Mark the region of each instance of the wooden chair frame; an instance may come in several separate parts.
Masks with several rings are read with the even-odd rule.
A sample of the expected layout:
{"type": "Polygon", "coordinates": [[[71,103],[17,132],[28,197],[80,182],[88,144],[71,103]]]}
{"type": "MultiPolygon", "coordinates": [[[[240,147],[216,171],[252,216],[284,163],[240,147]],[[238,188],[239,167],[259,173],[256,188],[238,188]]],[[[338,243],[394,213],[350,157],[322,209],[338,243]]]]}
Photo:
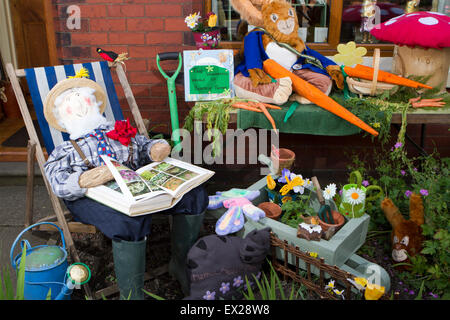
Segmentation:
{"type": "MultiPolygon", "coordinates": [[[[6,66],[6,70],[11,83],[24,120],[29,139],[27,150],[27,175],[26,200],[25,227],[33,224],[34,174],[34,164],[36,159],[51,201],[52,206],[55,214],[41,219],[36,222],[49,221],[53,221],[62,229],[69,254],[75,262],[80,262],[79,256],[74,244],[71,232],[76,232],[93,233],[97,232],[96,227],[76,222],[68,222],[66,219],[71,216],[69,210],[64,210],[60,200],[53,192],[48,181],[45,176],[44,165],[46,161],[45,155],[37,134],[29,109],[19,82],[19,78],[25,77],[25,69],[15,69],[9,62],[6,66]]],[[[115,69],[117,75],[124,92],[134,120],[136,124],[139,134],[149,137],[148,133],[125,73],[121,65],[117,64],[108,63],[108,67],[115,69]]],[[[92,300],[93,296],[88,285],[82,285],[87,295],[92,300]]],[[[41,225],[38,230],[49,230],[54,231],[54,228],[48,227],[48,225],[41,225]]]]}

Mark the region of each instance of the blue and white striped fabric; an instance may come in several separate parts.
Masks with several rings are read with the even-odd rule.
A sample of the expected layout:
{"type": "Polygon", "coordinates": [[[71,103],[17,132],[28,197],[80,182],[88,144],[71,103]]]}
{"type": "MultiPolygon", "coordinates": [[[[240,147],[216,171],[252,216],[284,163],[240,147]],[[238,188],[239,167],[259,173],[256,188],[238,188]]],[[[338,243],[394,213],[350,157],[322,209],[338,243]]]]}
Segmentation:
{"type": "Polygon", "coordinates": [[[47,95],[56,83],[65,79],[70,76],[72,76],[83,67],[89,71],[89,78],[101,85],[107,94],[107,105],[104,114],[108,120],[114,123],[117,120],[123,120],[124,118],[114,86],[109,67],[106,61],[99,61],[90,63],[44,67],[25,69],[26,77],[32,99],[43,139],[48,154],[50,154],[56,146],[69,139],[69,134],[61,132],[48,125],[43,113],[43,103],[47,95]]]}

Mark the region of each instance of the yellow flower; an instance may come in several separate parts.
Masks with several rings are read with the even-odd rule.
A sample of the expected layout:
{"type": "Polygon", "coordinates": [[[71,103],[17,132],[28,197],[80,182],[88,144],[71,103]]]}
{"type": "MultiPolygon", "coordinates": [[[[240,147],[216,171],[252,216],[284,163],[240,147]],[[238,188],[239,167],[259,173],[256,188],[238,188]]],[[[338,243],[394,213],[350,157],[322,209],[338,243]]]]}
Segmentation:
{"type": "Polygon", "coordinates": [[[318,257],[318,253],[316,252],[310,252],[309,255],[314,258],[317,258],[318,257]]]}
{"type": "Polygon", "coordinates": [[[360,277],[356,277],[358,278],[354,278],[355,283],[363,287],[365,287],[367,284],[367,279],[360,277]]]}
{"type": "Polygon", "coordinates": [[[284,203],[288,201],[291,201],[292,199],[292,197],[288,196],[286,196],[281,199],[282,203],[284,203]]]}
{"type": "Polygon", "coordinates": [[[365,295],[364,295],[366,300],[377,300],[383,295],[385,291],[385,287],[374,284],[367,283],[367,286],[365,290],[365,295]]]}
{"type": "Polygon", "coordinates": [[[266,177],[267,183],[267,187],[271,190],[273,190],[276,186],[276,184],[274,180],[271,175],[269,175],[266,177]]]}
{"type": "Polygon", "coordinates": [[[363,47],[356,48],[356,43],[352,41],[345,44],[340,44],[337,46],[337,50],[339,53],[334,56],[334,60],[336,63],[340,63],[346,66],[351,66],[357,64],[363,64],[363,58],[361,58],[367,54],[367,49],[363,47]]]}
{"type": "Polygon", "coordinates": [[[212,13],[209,17],[208,22],[208,26],[211,27],[215,27],[217,22],[217,15],[213,14],[212,13]]]}
{"type": "Polygon", "coordinates": [[[376,123],[371,123],[372,127],[375,128],[380,128],[380,126],[381,126],[379,122],[374,122],[376,123]]]}
{"type": "Polygon", "coordinates": [[[83,67],[84,68],[82,68],[77,72],[76,72],[75,76],[71,76],[67,77],[70,79],[75,78],[89,78],[89,73],[88,69],[87,69],[83,67]]]}

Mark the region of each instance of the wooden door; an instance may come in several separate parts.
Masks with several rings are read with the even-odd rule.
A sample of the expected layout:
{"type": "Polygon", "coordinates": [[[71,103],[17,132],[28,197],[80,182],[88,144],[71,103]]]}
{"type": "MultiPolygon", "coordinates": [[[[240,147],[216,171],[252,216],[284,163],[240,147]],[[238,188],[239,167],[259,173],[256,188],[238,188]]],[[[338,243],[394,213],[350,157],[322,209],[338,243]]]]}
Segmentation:
{"type": "Polygon", "coordinates": [[[55,37],[53,26],[53,15],[51,1],[47,0],[10,0],[11,15],[13,24],[14,38],[18,65],[17,68],[27,68],[53,65],[57,64],[56,54],[55,37]]]}

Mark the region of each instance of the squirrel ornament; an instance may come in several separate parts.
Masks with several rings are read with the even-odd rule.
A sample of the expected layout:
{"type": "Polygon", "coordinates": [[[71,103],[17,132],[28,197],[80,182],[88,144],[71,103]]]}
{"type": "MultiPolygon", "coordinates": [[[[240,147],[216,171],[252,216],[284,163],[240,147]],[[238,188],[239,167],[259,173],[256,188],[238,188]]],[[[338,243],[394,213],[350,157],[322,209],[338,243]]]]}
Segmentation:
{"type": "MultiPolygon", "coordinates": [[[[391,199],[387,198],[381,202],[381,208],[393,229],[391,237],[392,245],[392,258],[395,263],[409,263],[409,256],[413,256],[421,252],[423,239],[421,226],[424,222],[424,209],[422,199],[420,195],[413,193],[410,197],[410,219],[406,220],[392,201],[391,199]]],[[[401,270],[409,270],[408,266],[401,265],[401,266],[396,267],[401,270]]]]}
{"type": "Polygon", "coordinates": [[[292,90],[292,82],[290,78],[274,79],[264,72],[262,66],[263,60],[272,59],[288,70],[318,88],[328,96],[332,88],[332,79],[339,89],[343,89],[344,79],[340,68],[336,63],[317,52],[307,47],[298,34],[299,27],[297,13],[290,3],[280,0],[232,0],[231,2],[235,10],[240,13],[242,19],[254,24],[256,28],[244,37],[240,53],[242,61],[236,68],[234,81],[236,96],[240,98],[257,100],[265,103],[284,104],[290,98],[301,103],[311,103],[307,100],[295,93],[291,98],[292,90]]]}

